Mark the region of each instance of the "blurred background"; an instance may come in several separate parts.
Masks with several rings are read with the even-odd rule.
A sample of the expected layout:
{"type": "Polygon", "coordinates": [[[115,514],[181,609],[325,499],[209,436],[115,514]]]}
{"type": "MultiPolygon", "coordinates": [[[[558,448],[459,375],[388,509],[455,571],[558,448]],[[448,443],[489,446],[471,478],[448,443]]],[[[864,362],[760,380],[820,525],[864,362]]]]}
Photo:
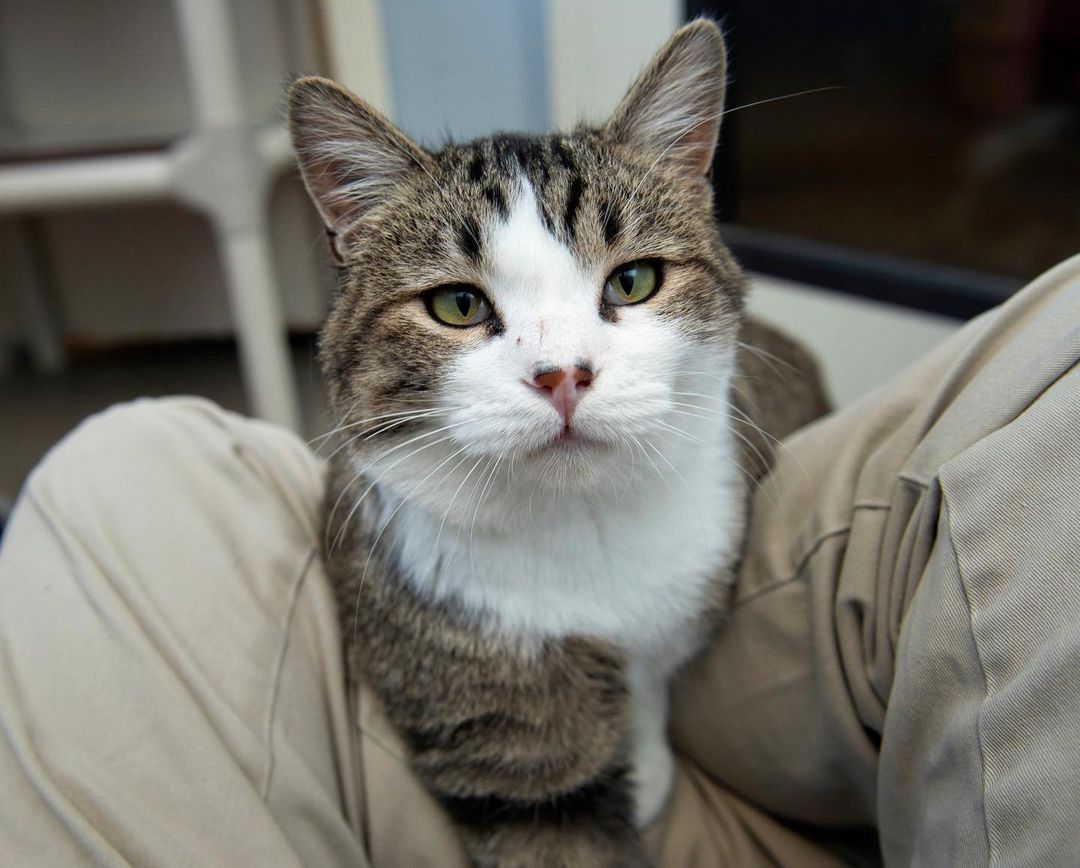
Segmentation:
{"type": "Polygon", "coordinates": [[[42,452],[90,412],[141,395],[191,393],[316,434],[329,426],[313,357],[313,341],[333,280],[320,227],[298,181],[280,119],[283,87],[297,73],[333,75],[385,111],[410,134],[429,146],[504,129],[540,131],[603,118],[655,49],[685,18],[706,13],[723,22],[730,46],[731,88],[714,175],[727,238],[755,280],[750,309],[792,330],[819,354],[836,403],[855,401],[979,312],[999,302],[1037,274],[1080,249],[1080,4],[1073,0],[852,0],[710,2],[659,0],[356,0],[0,0],[0,514],[42,452]]]}

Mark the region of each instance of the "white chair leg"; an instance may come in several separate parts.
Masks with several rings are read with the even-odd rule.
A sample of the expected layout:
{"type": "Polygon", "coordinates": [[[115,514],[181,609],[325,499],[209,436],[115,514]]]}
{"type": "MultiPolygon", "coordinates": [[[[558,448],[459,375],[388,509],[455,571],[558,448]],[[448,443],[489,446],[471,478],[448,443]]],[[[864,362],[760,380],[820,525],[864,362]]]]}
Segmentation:
{"type": "Polygon", "coordinates": [[[187,139],[174,147],[174,182],[180,199],[200,209],[212,221],[224,267],[239,347],[242,372],[252,410],[259,416],[299,431],[300,423],[296,383],[293,376],[267,228],[268,193],[273,168],[265,161],[245,110],[231,5],[227,0],[174,0],[196,123],[187,139]]]}
{"type": "Polygon", "coordinates": [[[11,224],[15,264],[18,274],[16,279],[26,344],[35,367],[42,372],[54,373],[64,369],[66,362],[66,353],[60,321],[49,291],[47,275],[42,263],[42,252],[40,248],[40,238],[26,220],[13,220],[11,224]]]}
{"type": "Polygon", "coordinates": [[[225,228],[217,224],[216,231],[236,328],[244,384],[255,415],[299,431],[301,426],[296,383],[289,355],[271,249],[265,223],[257,226],[225,228]]]}

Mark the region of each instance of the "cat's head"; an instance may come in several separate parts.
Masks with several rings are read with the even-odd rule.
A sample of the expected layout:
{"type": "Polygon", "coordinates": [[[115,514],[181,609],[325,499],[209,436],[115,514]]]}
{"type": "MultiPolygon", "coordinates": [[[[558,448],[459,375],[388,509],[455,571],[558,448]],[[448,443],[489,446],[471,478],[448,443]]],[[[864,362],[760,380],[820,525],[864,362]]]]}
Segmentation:
{"type": "Polygon", "coordinates": [[[703,433],[701,423],[674,415],[693,391],[726,396],[741,311],[742,276],[717,234],[708,177],[722,112],[726,56],[720,32],[713,23],[699,20],[681,29],[662,48],[603,127],[547,136],[500,135],[432,152],[419,147],[363,101],[324,78],[298,80],[288,99],[290,126],[306,184],[323,218],[344,275],[321,338],[320,354],[334,407],[354,458],[405,494],[444,505],[469,479],[507,477],[498,484],[531,490],[598,488],[630,477],[633,468],[679,440],[672,427],[694,438],[703,433]]]}

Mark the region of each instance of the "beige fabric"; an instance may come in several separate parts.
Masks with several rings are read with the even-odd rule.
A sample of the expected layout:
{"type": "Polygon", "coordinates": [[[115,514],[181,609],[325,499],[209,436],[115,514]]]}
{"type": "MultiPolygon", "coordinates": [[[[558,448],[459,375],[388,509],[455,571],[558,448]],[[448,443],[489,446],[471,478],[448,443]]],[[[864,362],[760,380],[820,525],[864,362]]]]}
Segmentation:
{"type": "MultiPolygon", "coordinates": [[[[709,652],[676,686],[673,736],[683,757],[670,806],[648,837],[662,866],[831,865],[878,858],[870,827],[878,824],[890,864],[1079,864],[1080,781],[1080,531],[1077,505],[1080,476],[1080,259],[1051,272],[999,311],[977,320],[896,383],[794,438],[755,501],[751,538],[732,619],[709,652]]],[[[465,862],[446,820],[408,771],[400,744],[369,695],[348,697],[343,689],[336,621],[315,541],[322,466],[295,437],[191,398],[129,404],[90,420],[51,453],[22,493],[0,554],[0,864],[461,866],[465,862]]]]}
{"type": "Polygon", "coordinates": [[[177,400],[123,406],[90,420],[57,447],[30,480],[19,499],[0,555],[0,865],[91,865],[266,866],[362,864],[351,738],[329,590],[312,556],[322,468],[293,436],[267,425],[230,417],[201,400],[177,400]]]}
{"type": "Polygon", "coordinates": [[[676,690],[674,738],[710,774],[750,800],[788,819],[834,827],[878,825],[889,864],[950,865],[1080,864],[1080,600],[1080,261],[1079,256],[1052,270],[1000,308],[974,321],[906,374],[850,408],[802,431],[780,451],[776,472],[755,497],[748,550],[730,623],[676,690]]]}

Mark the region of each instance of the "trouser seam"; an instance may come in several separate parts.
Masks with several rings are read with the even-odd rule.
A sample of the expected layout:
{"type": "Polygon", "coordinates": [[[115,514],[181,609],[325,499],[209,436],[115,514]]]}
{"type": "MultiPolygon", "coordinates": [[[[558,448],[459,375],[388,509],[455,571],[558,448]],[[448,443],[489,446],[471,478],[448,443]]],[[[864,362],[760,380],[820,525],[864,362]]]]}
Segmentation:
{"type": "MultiPolygon", "coordinates": [[[[820,534],[807,546],[790,573],[782,578],[773,581],[743,596],[737,597],[732,606],[733,610],[760,597],[789,584],[802,577],[809,562],[817,554],[824,544],[830,540],[849,534],[851,529],[851,523],[820,534]]],[[[858,503],[851,508],[852,515],[861,510],[873,510],[878,511],[891,509],[891,505],[878,503],[858,503]]]]}
{"type": "MultiPolygon", "coordinates": [[[[20,709],[12,703],[10,722],[0,715],[0,738],[7,743],[24,778],[53,816],[81,847],[83,851],[104,864],[126,866],[130,864],[111,842],[80,812],[79,807],[54,783],[54,775],[50,773],[42,762],[27,721],[17,722],[15,716],[20,709]]],[[[60,550],[69,555],[63,536],[52,515],[44,506],[28,482],[20,496],[20,509],[33,508],[60,550]]],[[[12,689],[18,689],[17,678],[13,674],[0,694],[5,694],[12,689]]],[[[0,649],[1,657],[6,649],[0,649]]]]}
{"type": "Polygon", "coordinates": [[[318,551],[313,548],[308,554],[291,589],[283,626],[283,636],[280,648],[276,659],[264,730],[264,740],[267,746],[267,765],[263,784],[260,788],[260,796],[265,803],[267,800],[276,764],[275,744],[273,734],[273,726],[277,709],[284,666],[290,643],[292,625],[301,591],[318,551]]]}
{"type": "MultiPolygon", "coordinates": [[[[984,698],[978,713],[975,717],[975,735],[978,746],[981,769],[983,831],[985,839],[988,865],[995,865],[995,860],[989,830],[987,791],[987,767],[986,748],[982,723],[986,700],[989,696],[989,684],[986,666],[974,627],[974,610],[963,575],[961,564],[954,545],[949,546],[956,568],[956,573],[959,578],[959,588],[963,597],[968,617],[968,628],[983,684],[984,698]]],[[[942,516],[949,525],[951,535],[951,511],[946,493],[942,490],[942,516]]]]}

